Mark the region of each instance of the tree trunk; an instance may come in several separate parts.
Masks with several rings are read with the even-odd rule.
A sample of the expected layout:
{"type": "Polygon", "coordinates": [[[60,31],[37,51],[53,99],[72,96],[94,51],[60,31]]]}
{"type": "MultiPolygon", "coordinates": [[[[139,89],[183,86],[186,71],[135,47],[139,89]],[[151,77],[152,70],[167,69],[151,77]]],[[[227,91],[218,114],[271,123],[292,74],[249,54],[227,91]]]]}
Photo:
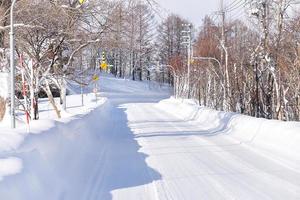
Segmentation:
{"type": "Polygon", "coordinates": [[[6,100],[2,97],[0,97],[0,123],[2,121],[5,115],[6,111],[6,100]]]}
{"type": "Polygon", "coordinates": [[[135,70],[133,68],[132,73],[132,80],[135,81],[135,70]]]}
{"type": "Polygon", "coordinates": [[[142,70],[139,70],[139,80],[142,81],[142,70]]]}
{"type": "Polygon", "coordinates": [[[46,79],[45,83],[46,81],[46,86],[44,87],[43,88],[46,93],[48,97],[49,101],[53,107],[55,111],[58,118],[61,118],[61,112],[56,105],[55,101],[52,94],[48,81],[46,79]]]}

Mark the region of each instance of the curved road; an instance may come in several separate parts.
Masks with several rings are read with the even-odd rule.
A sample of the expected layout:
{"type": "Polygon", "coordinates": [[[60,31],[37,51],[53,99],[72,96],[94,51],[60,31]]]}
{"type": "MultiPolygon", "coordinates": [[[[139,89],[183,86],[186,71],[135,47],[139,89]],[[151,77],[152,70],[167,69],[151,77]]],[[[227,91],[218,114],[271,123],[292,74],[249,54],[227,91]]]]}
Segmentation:
{"type": "Polygon", "coordinates": [[[106,77],[101,77],[101,85],[102,95],[108,98],[107,103],[89,115],[85,120],[79,119],[74,121],[66,128],[63,123],[48,133],[27,138],[19,151],[12,155],[19,157],[23,160],[24,168],[21,174],[0,182],[0,199],[11,200],[38,200],[42,199],[57,200],[194,200],[284,200],[300,200],[300,171],[299,160],[294,168],[289,167],[279,160],[252,147],[234,140],[229,134],[225,135],[221,131],[209,136],[209,130],[203,129],[201,125],[177,117],[157,106],[157,102],[168,96],[161,92],[156,92],[148,88],[157,86],[106,77]]]}
{"type": "MultiPolygon", "coordinates": [[[[108,165],[108,170],[104,172],[105,176],[112,177],[114,182],[122,183],[123,181],[132,183],[112,188],[110,192],[113,199],[118,199],[189,200],[211,199],[220,200],[235,199],[248,200],[265,200],[300,199],[300,167],[293,169],[286,167],[282,163],[251,147],[234,140],[230,135],[225,135],[220,132],[210,136],[201,128],[201,124],[197,124],[183,120],[167,112],[156,106],[156,102],[160,97],[155,98],[152,94],[142,89],[131,88],[121,83],[115,83],[122,80],[111,80],[107,79],[104,84],[113,87],[115,91],[111,91],[109,87],[104,88],[104,93],[111,101],[111,127],[119,127],[112,130],[115,139],[110,145],[108,157],[113,158],[108,165]],[[122,96],[122,90],[128,91],[122,96]],[[128,165],[133,167],[128,170],[128,165]],[[125,161],[118,163],[121,159],[125,161]],[[130,150],[134,146],[134,150],[130,150]]],[[[101,187],[105,187],[107,183],[103,183],[101,187]]]]}

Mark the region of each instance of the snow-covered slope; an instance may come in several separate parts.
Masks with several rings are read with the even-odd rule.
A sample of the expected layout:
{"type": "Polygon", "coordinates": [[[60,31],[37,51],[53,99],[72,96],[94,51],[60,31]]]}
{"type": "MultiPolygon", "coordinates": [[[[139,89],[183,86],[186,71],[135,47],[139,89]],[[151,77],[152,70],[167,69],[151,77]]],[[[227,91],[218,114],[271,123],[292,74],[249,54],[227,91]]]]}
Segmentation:
{"type": "MultiPolygon", "coordinates": [[[[40,113],[40,120],[36,121],[31,121],[29,127],[24,123],[25,119],[24,113],[19,113],[17,120],[17,128],[13,130],[8,127],[10,122],[8,118],[0,123],[0,156],[1,154],[0,163],[0,181],[7,176],[16,175],[14,174],[20,173],[23,167],[23,160],[18,157],[11,157],[10,155],[20,150],[20,146],[22,146],[27,137],[33,137],[33,135],[42,135],[53,132],[57,127],[64,125],[64,129],[69,129],[74,120],[75,121],[84,116],[88,115],[95,109],[99,106],[106,102],[106,98],[100,98],[96,104],[95,102],[95,95],[91,93],[84,95],[85,105],[81,106],[81,95],[71,95],[67,97],[68,108],[67,112],[62,112],[62,118],[57,120],[55,113],[47,99],[42,99],[39,105],[40,113]]],[[[58,101],[60,99],[55,99],[58,101]]]]}
{"type": "Polygon", "coordinates": [[[286,122],[274,120],[260,119],[239,114],[223,112],[199,106],[194,100],[187,100],[170,98],[162,101],[156,106],[159,108],[169,112],[194,126],[198,126],[203,131],[205,131],[205,135],[214,136],[212,135],[224,134],[241,143],[253,148],[263,150],[267,153],[276,154],[279,158],[289,160],[296,160],[300,161],[300,122],[286,122]]]}
{"type": "Polygon", "coordinates": [[[63,199],[85,199],[82,189],[86,185],[91,186],[93,179],[97,172],[98,158],[103,152],[105,144],[105,138],[103,134],[96,135],[94,130],[105,130],[105,126],[99,122],[104,116],[100,113],[104,113],[108,106],[104,101],[101,106],[87,114],[74,116],[66,122],[61,122],[55,121],[55,125],[37,135],[29,135],[18,149],[13,153],[22,163],[23,168],[21,172],[11,177],[4,178],[0,185],[0,194],[1,198],[14,200],[25,199],[35,200],[42,199],[50,200],[63,199]]]}

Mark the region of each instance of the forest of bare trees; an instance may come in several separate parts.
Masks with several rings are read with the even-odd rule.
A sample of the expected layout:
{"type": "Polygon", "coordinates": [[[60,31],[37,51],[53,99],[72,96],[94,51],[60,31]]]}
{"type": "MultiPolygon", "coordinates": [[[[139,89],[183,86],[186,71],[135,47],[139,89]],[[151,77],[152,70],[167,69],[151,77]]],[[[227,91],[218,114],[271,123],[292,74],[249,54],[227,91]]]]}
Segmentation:
{"type": "MultiPolygon", "coordinates": [[[[195,43],[195,56],[210,57],[217,58],[220,62],[220,67],[217,62],[195,61],[194,68],[199,74],[195,76],[192,83],[194,89],[193,93],[203,105],[223,110],[243,113],[248,115],[270,119],[291,120],[300,120],[300,61],[299,57],[300,49],[299,31],[300,25],[299,21],[300,13],[293,10],[297,5],[295,1],[288,1],[280,0],[266,1],[255,1],[243,2],[243,5],[249,13],[249,17],[246,22],[239,20],[227,20],[223,23],[217,24],[208,17],[204,21],[195,43]],[[224,38],[222,36],[221,25],[225,27],[224,38]]],[[[220,15],[226,15],[225,11],[220,15]]]]}
{"type": "MultiPolygon", "coordinates": [[[[300,120],[300,14],[296,9],[299,2],[291,0],[236,0],[212,14],[203,19],[200,28],[178,15],[169,13],[163,18],[157,13],[161,11],[155,1],[129,0],[89,0],[82,4],[77,0],[18,0],[15,7],[16,23],[16,36],[17,90],[22,91],[22,70],[25,75],[25,82],[28,89],[28,109],[23,106],[24,110],[30,110],[32,119],[38,119],[38,99],[41,91],[46,93],[59,118],[66,107],[65,97],[67,92],[66,86],[71,80],[85,86],[92,79],[88,77],[82,78],[83,74],[90,76],[89,72],[99,68],[101,57],[104,54],[109,65],[108,71],[118,77],[141,81],[157,81],[174,86],[176,97],[197,99],[201,105],[220,110],[237,112],[257,117],[285,120],[300,120]],[[231,19],[226,16],[233,10],[239,10],[247,16],[242,19],[231,19]],[[52,92],[53,86],[60,90],[61,106],[55,103],[52,92]]],[[[0,0],[0,72],[9,72],[9,19],[10,1],[0,0]]],[[[9,104],[8,100],[0,98],[0,105],[9,104]]]]}
{"type": "Polygon", "coordinates": [[[224,8],[215,14],[220,20],[213,16],[208,16],[204,19],[201,27],[196,33],[192,47],[193,54],[190,59],[191,65],[190,80],[187,84],[187,52],[180,43],[184,40],[180,34],[183,22],[176,23],[177,17],[171,16],[163,22],[161,30],[158,40],[161,46],[161,62],[171,64],[179,77],[179,82],[175,82],[175,87],[179,87],[177,96],[186,97],[191,93],[191,97],[197,99],[201,105],[220,110],[231,111],[269,119],[292,120],[300,120],[300,39],[300,13],[295,10],[299,4],[295,1],[273,0],[266,0],[262,1],[234,1],[228,8],[224,8]],[[249,16],[244,20],[236,19],[231,20],[226,18],[228,10],[242,9],[249,16]],[[184,86],[189,83],[189,87],[184,86]]]}

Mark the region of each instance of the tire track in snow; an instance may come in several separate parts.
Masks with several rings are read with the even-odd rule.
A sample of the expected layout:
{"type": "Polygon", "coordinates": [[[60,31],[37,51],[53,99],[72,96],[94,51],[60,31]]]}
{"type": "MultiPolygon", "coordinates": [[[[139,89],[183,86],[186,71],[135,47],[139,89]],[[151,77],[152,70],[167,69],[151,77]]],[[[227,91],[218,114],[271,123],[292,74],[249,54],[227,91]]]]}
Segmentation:
{"type": "MultiPolygon", "coordinates": [[[[225,199],[235,199],[234,195],[233,194],[229,195],[229,191],[225,190],[223,186],[219,182],[215,180],[216,176],[224,176],[229,175],[232,177],[231,180],[236,180],[236,184],[237,183],[241,185],[244,185],[244,189],[248,188],[248,189],[252,190],[251,194],[256,193],[257,195],[258,193],[261,198],[267,199],[270,197],[261,191],[244,181],[235,178],[233,174],[239,174],[234,172],[230,173],[219,173],[219,174],[212,171],[209,173],[209,177],[214,177],[209,179],[212,184],[218,188],[216,192],[220,192],[221,191],[223,195],[227,195],[225,199]]],[[[226,156],[221,156],[220,157],[218,152],[225,152],[224,147],[229,146],[227,145],[221,145],[216,143],[210,142],[211,138],[212,137],[208,138],[205,138],[205,143],[206,141],[207,145],[212,146],[218,149],[219,149],[216,153],[212,153],[209,149],[207,151],[212,155],[204,156],[209,160],[214,161],[209,158],[215,158],[214,160],[220,161],[219,162],[218,166],[222,167],[225,163],[232,165],[231,169],[234,169],[236,165],[244,161],[242,160],[237,161],[236,156],[229,152],[226,153],[226,156]],[[231,163],[226,162],[226,157],[230,160],[235,160],[235,162],[231,163]]],[[[252,175],[254,175],[253,179],[256,175],[256,174],[260,174],[260,179],[263,180],[262,176],[268,177],[268,180],[276,180],[277,177],[272,174],[271,175],[262,171],[258,169],[255,170],[258,171],[252,175]],[[273,176],[276,179],[272,179],[273,176]]],[[[180,132],[184,133],[184,129],[178,128],[179,127],[173,125],[173,123],[167,122],[167,123],[180,132]]],[[[235,147],[236,148],[241,148],[241,143],[237,143],[235,142],[237,141],[233,140],[231,141],[227,141],[232,143],[235,147]]],[[[189,149],[185,148],[185,146],[182,146],[183,149],[186,149],[185,153],[196,156],[199,155],[193,152],[189,152],[189,149]]],[[[198,135],[200,136],[192,136],[196,139],[199,139],[204,140],[204,136],[198,135]]],[[[221,141],[225,141],[230,138],[228,138],[220,137],[221,141]]],[[[198,130],[196,129],[200,130],[201,129],[197,126],[193,125],[193,129],[198,130]]],[[[205,162],[207,163],[208,169],[212,167],[210,163],[211,162],[205,162]]],[[[224,168],[223,166],[223,170],[226,170],[231,168],[224,168]]],[[[291,185],[291,189],[296,187],[291,185]]],[[[287,182],[285,183],[288,185],[291,183],[287,182]]],[[[199,144],[203,145],[203,142],[199,144]]],[[[191,122],[189,124],[192,126],[191,122]]],[[[202,161],[203,163],[203,160],[199,160],[202,161]]],[[[266,184],[268,185],[267,181],[266,184]]],[[[175,145],[178,146],[180,145],[175,145]]]]}
{"type": "MultiPolygon", "coordinates": [[[[153,174],[150,171],[148,167],[147,170],[146,168],[148,175],[150,179],[151,177],[152,183],[151,182],[155,196],[155,200],[160,200],[160,195],[157,184],[156,182],[157,182],[154,178],[153,174]]],[[[136,105],[138,104],[135,104],[133,105],[135,112],[144,113],[141,108],[136,105]]],[[[164,199],[170,200],[168,199],[173,200],[172,198],[168,198],[167,194],[165,193],[162,195],[166,198],[164,199]]],[[[142,140],[145,142],[146,142],[146,140],[142,140]]],[[[145,112],[148,113],[149,115],[149,112],[145,112]]],[[[150,154],[151,156],[151,151],[150,154]]],[[[166,192],[165,190],[164,192],[166,192]]],[[[163,185],[162,186],[163,188],[163,185]]]]}
{"type": "MultiPolygon", "coordinates": [[[[163,112],[152,106],[147,106],[149,107],[145,107],[145,113],[157,116],[158,119],[162,119],[166,120],[161,122],[166,125],[165,126],[177,131],[178,132],[184,133],[186,131],[185,130],[178,127],[172,122],[170,122],[170,119],[178,119],[177,117],[163,111],[163,112]]],[[[212,185],[218,189],[215,189],[215,194],[219,193],[223,198],[228,199],[234,200],[235,198],[234,196],[224,189],[224,188],[219,182],[214,179],[214,177],[209,176],[208,175],[209,179],[204,179],[209,181],[211,186],[212,185]]],[[[187,156],[185,156],[185,159],[188,159],[188,155],[192,155],[192,151],[191,153],[183,144],[182,146],[182,142],[178,142],[178,140],[176,140],[176,146],[180,146],[184,151],[187,156]]],[[[175,196],[181,196],[181,200],[185,199],[182,195],[178,194],[180,192],[181,185],[175,185],[175,189],[172,191],[177,193],[175,196]]],[[[165,192],[169,191],[171,187],[167,185],[169,185],[164,179],[161,181],[165,182],[165,186],[168,188],[165,192]]],[[[188,180],[190,180],[188,176],[184,176],[181,178],[188,180]]],[[[171,192],[170,195],[168,199],[177,199],[172,197],[171,192]]],[[[151,146],[148,150],[151,157],[151,146]]],[[[168,180],[169,183],[173,179],[169,178],[165,180],[168,180]]],[[[148,142],[147,141],[144,137],[143,140],[146,144],[148,142]]],[[[182,172],[187,170],[185,169],[181,169],[182,172]]],[[[181,160],[177,163],[183,162],[185,161],[181,160]]],[[[155,162],[160,164],[158,165],[163,165],[157,161],[155,162]]],[[[190,178],[195,178],[194,174],[190,178]]],[[[209,165],[206,169],[210,169],[209,165]]],[[[213,171],[210,172],[213,173],[213,171]]]]}
{"type": "Polygon", "coordinates": [[[97,159],[97,163],[95,166],[93,171],[90,175],[90,177],[89,181],[87,185],[89,189],[85,191],[85,193],[83,196],[82,200],[94,200],[96,199],[95,196],[96,191],[99,189],[100,182],[102,177],[105,170],[105,160],[107,152],[107,148],[106,145],[105,145],[103,150],[100,155],[102,155],[97,159]],[[92,186],[94,187],[89,187],[92,186]]]}

